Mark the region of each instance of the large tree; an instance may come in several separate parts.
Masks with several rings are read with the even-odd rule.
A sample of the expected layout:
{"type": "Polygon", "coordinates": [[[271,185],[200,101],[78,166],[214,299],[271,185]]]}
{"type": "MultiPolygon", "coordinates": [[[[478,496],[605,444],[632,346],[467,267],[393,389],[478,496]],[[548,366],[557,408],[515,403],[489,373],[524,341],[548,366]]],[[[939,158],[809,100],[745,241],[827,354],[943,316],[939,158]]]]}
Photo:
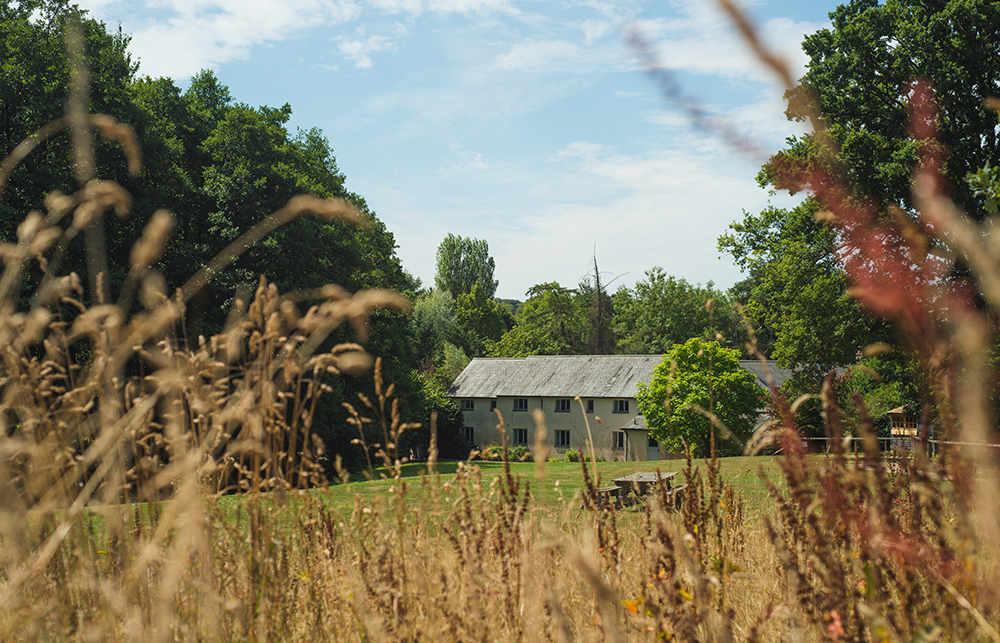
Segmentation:
{"type": "Polygon", "coordinates": [[[474,284],[478,284],[487,298],[494,298],[498,283],[493,277],[495,262],[489,253],[489,246],[486,240],[454,235],[449,233],[440,244],[437,251],[435,283],[437,288],[447,290],[456,300],[461,295],[471,292],[474,284]]]}
{"type": "Polygon", "coordinates": [[[744,220],[731,224],[729,232],[719,238],[719,249],[729,252],[748,277],[738,285],[741,302],[752,325],[763,329],[765,336],[773,334],[774,342],[770,356],[783,366],[809,370],[813,381],[831,368],[852,362],[858,349],[877,339],[889,339],[887,326],[881,321],[865,315],[858,303],[848,296],[846,278],[837,261],[835,231],[814,218],[818,205],[813,199],[791,209],[767,208],[758,215],[745,213],[744,220]]]}
{"type": "MultiPolygon", "coordinates": [[[[806,176],[839,175],[854,193],[835,197],[869,205],[881,216],[904,216],[911,211],[911,179],[921,146],[937,146],[946,151],[943,170],[956,202],[975,219],[984,218],[987,192],[975,193],[965,180],[969,174],[996,160],[1000,149],[996,115],[984,108],[984,100],[1000,92],[1000,4],[969,0],[918,1],[914,0],[854,0],[830,13],[831,27],[806,37],[802,47],[811,60],[799,86],[787,93],[789,119],[800,120],[813,108],[822,114],[834,145],[825,147],[814,133],[790,138],[785,148],[770,159],[757,178],[762,186],[797,191],[806,176]],[[913,96],[914,81],[922,79],[931,85],[939,111],[935,121],[940,142],[911,136],[908,103],[913,96]]],[[[892,341],[892,333],[883,321],[867,316],[849,296],[849,279],[842,269],[841,260],[856,256],[835,229],[814,220],[814,213],[829,205],[810,200],[792,209],[768,208],[757,215],[748,214],[720,238],[720,249],[730,252],[749,277],[732,292],[747,305],[753,321],[763,326],[766,338],[773,335],[774,355],[784,366],[811,367],[816,372],[852,361],[857,350],[874,341],[892,341]]]]}
{"type": "Polygon", "coordinates": [[[704,341],[696,337],[674,346],[665,354],[662,362],[654,368],[652,382],[639,382],[636,397],[640,413],[644,416],[649,432],[669,451],[682,451],[686,442],[695,458],[707,456],[711,453],[713,429],[708,413],[712,413],[737,440],[733,440],[720,428],[714,428],[716,451],[720,455],[741,453],[740,443],[745,441],[752,432],[766,396],[754,377],[739,365],[739,350],[724,348],[715,341],[704,341]]]}
{"type": "MultiPolygon", "coordinates": [[[[984,100],[1000,93],[1000,4],[978,0],[888,0],[881,5],[875,0],[853,0],[830,13],[831,26],[804,38],[803,49],[811,60],[798,88],[787,93],[789,119],[803,118],[803,103],[816,101],[840,150],[833,162],[843,170],[849,183],[862,195],[873,197],[884,206],[891,202],[906,208],[910,202],[910,180],[919,145],[927,144],[908,135],[908,100],[911,96],[911,83],[918,78],[928,80],[941,113],[937,119],[940,141],[948,152],[943,173],[952,183],[955,201],[977,219],[982,218],[982,206],[964,183],[966,175],[997,159],[1000,149],[996,115],[985,108],[984,100]]],[[[765,179],[783,187],[781,171],[795,164],[820,162],[813,135],[789,140],[789,145],[765,167],[765,179]]]]}
{"type": "MultiPolygon", "coordinates": [[[[262,273],[285,294],[335,282],[350,290],[378,287],[406,291],[414,285],[401,268],[393,236],[358,195],[346,191],[330,145],[319,130],[287,131],[291,107],[254,107],[234,102],[229,90],[210,71],[197,74],[183,93],[170,78],[139,77],[127,51],[129,36],[112,32],[64,0],[0,0],[0,140],[3,156],[35,130],[62,116],[68,92],[69,67],[64,41],[71,24],[80,24],[84,45],[84,57],[90,69],[90,110],[111,115],[134,128],[144,155],[143,170],[130,177],[120,147],[97,139],[95,153],[99,177],[120,182],[133,196],[130,216],[105,220],[108,290],[117,294],[128,271],[129,252],[152,212],[166,207],[177,219],[166,254],[154,268],[163,274],[170,293],[234,239],[298,193],[347,199],[368,217],[366,228],[301,218],[278,230],[217,275],[190,305],[184,329],[191,338],[221,329],[238,290],[253,291],[262,273]]],[[[57,189],[70,194],[79,187],[71,169],[69,137],[59,133],[38,146],[10,176],[0,202],[0,239],[12,241],[16,227],[30,209],[42,209],[45,194],[57,189]]],[[[380,310],[372,316],[368,351],[383,358],[383,377],[396,385],[404,418],[426,419],[427,404],[413,375],[415,368],[405,316],[380,310]]],[[[344,433],[342,401],[356,401],[355,391],[373,395],[371,377],[331,379],[330,403],[317,411],[316,426],[331,451],[349,455],[351,435],[344,433]]],[[[94,281],[83,258],[83,234],[70,243],[62,263],[46,267],[61,275],[73,270],[94,281]]],[[[350,327],[341,327],[329,342],[356,340],[350,327]]],[[[37,278],[38,266],[33,265],[28,278],[37,278]]],[[[64,310],[71,322],[74,310],[64,310]]]]}
{"type": "Polygon", "coordinates": [[[724,293],[714,288],[714,284],[710,282],[704,287],[667,275],[659,266],[646,271],[646,278],[637,282],[633,291],[621,287],[614,297],[615,325],[619,338],[619,350],[626,353],[664,353],[674,345],[685,341],[692,337],[713,337],[717,331],[726,336],[732,327],[733,313],[724,293]],[[709,300],[714,300],[711,311],[706,306],[709,300]]]}
{"type": "Polygon", "coordinates": [[[528,298],[518,310],[514,325],[492,349],[491,354],[497,357],[515,357],[540,354],[583,354],[587,352],[587,329],[585,304],[577,291],[560,286],[556,281],[532,286],[526,293],[528,298]]]}

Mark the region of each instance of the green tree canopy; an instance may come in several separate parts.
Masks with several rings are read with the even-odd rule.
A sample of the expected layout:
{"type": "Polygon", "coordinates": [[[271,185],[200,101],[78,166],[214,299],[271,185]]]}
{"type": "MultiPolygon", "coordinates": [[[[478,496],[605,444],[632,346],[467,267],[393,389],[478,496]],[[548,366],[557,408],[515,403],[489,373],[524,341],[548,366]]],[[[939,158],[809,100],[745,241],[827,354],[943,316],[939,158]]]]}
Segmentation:
{"type": "Polygon", "coordinates": [[[489,246],[486,240],[458,236],[449,233],[441,243],[437,249],[435,284],[437,288],[448,291],[456,299],[461,295],[471,292],[474,284],[478,284],[487,298],[494,298],[498,283],[493,277],[495,262],[489,253],[489,246]]]}
{"type": "MultiPolygon", "coordinates": [[[[704,412],[711,411],[739,441],[745,442],[752,432],[767,397],[752,375],[739,365],[739,350],[724,348],[716,342],[692,338],[684,343],[675,345],[665,354],[662,362],[654,368],[652,382],[639,382],[636,397],[640,413],[644,416],[649,431],[667,450],[682,451],[684,440],[689,444],[693,457],[705,457],[711,453],[712,424],[704,412]]],[[[741,452],[740,444],[715,429],[717,454],[737,454],[741,452]]]]}
{"type": "Polygon", "coordinates": [[[646,272],[646,278],[637,282],[634,289],[620,288],[613,298],[616,330],[619,336],[619,350],[631,354],[649,354],[664,353],[674,345],[693,337],[710,338],[720,331],[724,336],[733,326],[733,312],[725,294],[714,288],[712,281],[703,287],[665,274],[662,268],[655,267],[646,272]],[[705,308],[710,299],[715,301],[711,312],[705,308]]]}
{"type": "Polygon", "coordinates": [[[505,333],[513,327],[514,320],[509,311],[509,307],[487,296],[479,284],[474,283],[470,292],[460,295],[456,302],[457,321],[464,334],[465,342],[473,356],[484,356],[490,345],[499,341],[505,333]]]}
{"type": "MultiPolygon", "coordinates": [[[[984,99],[1000,94],[1000,4],[975,0],[938,0],[932,3],[916,0],[854,0],[838,7],[830,15],[832,25],[804,38],[803,49],[811,61],[799,87],[787,93],[789,119],[802,119],[801,105],[815,97],[841,150],[836,162],[844,168],[848,182],[862,195],[874,197],[883,207],[892,202],[906,208],[910,202],[910,181],[920,142],[909,136],[907,104],[910,83],[919,78],[929,80],[941,113],[937,119],[941,142],[948,152],[944,170],[954,189],[953,199],[976,219],[983,218],[982,203],[972,195],[964,179],[970,173],[996,160],[1000,151],[996,115],[984,108],[984,99]]],[[[812,135],[796,138],[765,167],[762,179],[776,186],[782,182],[782,170],[795,165],[820,162],[812,135]]]]}
{"type": "MultiPolygon", "coordinates": [[[[208,70],[196,75],[183,93],[170,78],[136,77],[137,65],[127,56],[128,35],[114,34],[65,0],[0,1],[0,139],[4,155],[35,130],[63,115],[70,69],[63,40],[70,22],[80,22],[90,74],[90,110],[111,115],[134,128],[144,155],[143,172],[131,178],[119,146],[94,138],[99,177],[120,182],[133,196],[131,213],[126,219],[105,218],[109,290],[118,292],[128,270],[129,253],[152,212],[165,207],[177,219],[165,256],[156,266],[171,292],[233,240],[298,193],[344,198],[366,214],[370,224],[364,228],[303,218],[286,225],[242,255],[234,264],[222,272],[189,304],[185,330],[191,338],[221,330],[237,291],[252,292],[263,273],[285,294],[334,282],[350,290],[376,287],[407,291],[414,284],[401,268],[393,236],[358,195],[346,191],[329,143],[318,129],[287,131],[292,107],[255,107],[235,102],[227,87],[208,70]]],[[[70,167],[69,137],[60,133],[35,149],[10,177],[0,202],[0,238],[9,241],[28,210],[43,209],[44,194],[56,189],[72,194],[78,188],[70,167]]],[[[404,417],[420,418],[426,404],[412,375],[415,364],[404,315],[380,310],[370,317],[369,351],[383,359],[383,376],[396,387],[404,417]]],[[[356,401],[354,392],[372,393],[371,376],[333,380],[329,407],[317,411],[316,430],[330,450],[350,457],[350,435],[344,435],[342,400],[356,401]]],[[[47,266],[61,275],[72,270],[86,275],[82,234],[72,241],[60,266],[47,266]]],[[[328,342],[355,340],[351,327],[340,327],[328,342]]]]}
{"type": "Polygon", "coordinates": [[[532,286],[526,293],[528,298],[518,310],[513,328],[504,335],[499,343],[492,348],[491,355],[498,357],[514,357],[530,355],[559,355],[582,354],[587,352],[587,327],[585,303],[575,290],[562,287],[555,281],[532,286]]]}
{"type": "Polygon", "coordinates": [[[769,207],[757,215],[744,213],[744,220],[730,224],[729,231],[719,238],[719,249],[731,253],[737,265],[749,276],[733,290],[744,297],[741,301],[752,324],[774,337],[772,356],[784,367],[808,370],[813,380],[837,366],[853,362],[858,349],[873,341],[890,339],[889,330],[884,322],[865,314],[857,302],[848,295],[846,277],[838,264],[835,250],[836,234],[832,228],[815,220],[814,215],[820,206],[811,199],[795,208],[785,209],[769,207]]]}

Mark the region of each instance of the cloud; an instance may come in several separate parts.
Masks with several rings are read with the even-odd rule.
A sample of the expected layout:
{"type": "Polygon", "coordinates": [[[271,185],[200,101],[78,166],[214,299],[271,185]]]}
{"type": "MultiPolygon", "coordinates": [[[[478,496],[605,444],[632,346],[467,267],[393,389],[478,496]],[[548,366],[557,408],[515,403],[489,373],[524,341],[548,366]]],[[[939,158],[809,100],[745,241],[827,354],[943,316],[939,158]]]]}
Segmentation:
{"type": "Polygon", "coordinates": [[[457,161],[453,163],[449,166],[436,169],[435,173],[443,175],[451,175],[464,172],[489,170],[490,166],[489,159],[485,158],[482,153],[475,153],[463,150],[457,145],[452,145],[448,146],[457,157],[457,161]]]}
{"type": "Polygon", "coordinates": [[[581,25],[584,35],[584,43],[588,46],[603,36],[611,26],[610,22],[605,20],[585,19],[581,25]]]}
{"type": "Polygon", "coordinates": [[[416,16],[426,13],[448,14],[455,13],[466,15],[499,12],[511,14],[520,13],[510,4],[510,0],[368,0],[368,6],[390,14],[404,13],[416,16]]]}
{"type": "Polygon", "coordinates": [[[364,39],[354,40],[342,37],[338,39],[338,48],[340,52],[353,62],[356,68],[369,69],[373,66],[369,54],[385,51],[396,51],[396,41],[387,36],[381,35],[373,35],[364,39]]]}
{"type": "Polygon", "coordinates": [[[564,63],[574,61],[579,51],[579,47],[571,43],[562,41],[536,42],[530,41],[514,43],[507,52],[496,56],[495,61],[496,67],[509,70],[522,69],[533,69],[537,70],[552,69],[564,63]]]}
{"type": "Polygon", "coordinates": [[[361,13],[360,7],[352,0],[161,0],[150,2],[139,20],[122,3],[105,0],[85,0],[80,4],[102,19],[110,20],[122,19],[133,36],[130,49],[134,56],[141,60],[140,72],[153,76],[169,76],[179,79],[189,77],[200,70],[247,58],[253,46],[286,39],[305,29],[321,26],[337,25],[357,19],[361,13]]]}
{"type": "MultiPolygon", "coordinates": [[[[675,3],[676,15],[635,21],[631,24],[639,34],[653,45],[653,49],[664,68],[704,75],[716,76],[732,80],[746,80],[771,83],[774,79],[773,72],[764,68],[754,57],[727,17],[721,14],[714,4],[690,0],[675,3]]],[[[758,32],[765,44],[783,58],[792,68],[793,77],[801,77],[808,59],[799,47],[804,35],[827,25],[823,22],[796,21],[786,18],[774,18],[758,25],[758,32]]]]}

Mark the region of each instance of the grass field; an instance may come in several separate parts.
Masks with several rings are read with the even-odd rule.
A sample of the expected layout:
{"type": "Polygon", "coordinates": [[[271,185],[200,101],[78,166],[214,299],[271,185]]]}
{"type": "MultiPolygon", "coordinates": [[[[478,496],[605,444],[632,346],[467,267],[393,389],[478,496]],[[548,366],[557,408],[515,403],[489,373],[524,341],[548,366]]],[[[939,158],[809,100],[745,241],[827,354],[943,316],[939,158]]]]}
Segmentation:
{"type": "MultiPolygon", "coordinates": [[[[551,512],[580,507],[580,494],[584,485],[580,463],[560,461],[541,464],[529,462],[510,464],[512,474],[529,485],[534,509],[551,512]]],[[[775,456],[720,458],[720,471],[723,483],[732,484],[737,494],[741,494],[749,516],[755,516],[774,505],[769,499],[765,478],[782,487],[783,481],[775,456]]],[[[353,509],[356,499],[368,502],[375,498],[386,498],[388,489],[397,483],[387,478],[385,469],[375,469],[376,479],[369,481],[364,474],[353,474],[350,484],[339,484],[315,492],[339,512],[353,509]]],[[[610,485],[614,478],[641,471],[679,472],[678,483],[682,485],[686,464],[685,460],[668,460],[656,462],[599,462],[595,465],[602,485],[610,485]]],[[[443,483],[448,483],[460,467],[479,467],[486,483],[503,476],[503,462],[479,461],[467,462],[445,461],[436,463],[435,471],[443,483]]],[[[425,488],[419,482],[427,473],[427,463],[417,462],[402,465],[402,478],[411,482],[408,492],[418,499],[425,488]]],[[[704,474],[705,462],[693,461],[691,466],[704,474]]],[[[595,463],[587,463],[592,473],[595,463]]],[[[222,502],[239,502],[224,498],[222,502]]]]}

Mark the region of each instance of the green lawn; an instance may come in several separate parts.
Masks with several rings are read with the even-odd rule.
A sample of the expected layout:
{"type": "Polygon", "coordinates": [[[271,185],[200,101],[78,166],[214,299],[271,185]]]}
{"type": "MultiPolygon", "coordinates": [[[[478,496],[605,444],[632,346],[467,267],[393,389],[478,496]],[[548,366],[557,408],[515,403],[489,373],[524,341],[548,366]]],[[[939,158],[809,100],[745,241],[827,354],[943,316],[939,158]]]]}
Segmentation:
{"type": "MultiPolygon", "coordinates": [[[[511,464],[511,471],[524,484],[528,484],[537,509],[554,512],[580,505],[578,494],[583,487],[581,463],[559,462],[545,463],[543,474],[539,464],[527,462],[511,464]]],[[[781,476],[776,457],[772,456],[720,458],[720,474],[724,483],[732,484],[737,494],[742,493],[747,512],[753,514],[772,506],[761,471],[770,479],[780,484],[781,476]]],[[[316,491],[340,513],[348,512],[354,508],[356,502],[369,503],[379,497],[384,502],[390,499],[393,481],[387,479],[367,480],[362,474],[355,474],[348,484],[340,484],[316,491]]],[[[679,471],[678,482],[683,483],[684,459],[654,462],[597,462],[596,467],[602,485],[610,485],[612,479],[639,471],[679,471]]],[[[482,474],[484,488],[488,488],[491,481],[503,474],[503,462],[476,461],[469,463],[453,461],[437,462],[435,473],[444,484],[453,479],[458,467],[478,467],[482,474]]],[[[422,462],[403,465],[402,470],[408,489],[408,497],[417,503],[426,493],[427,464],[422,462]]],[[[695,461],[692,466],[705,477],[707,467],[704,461],[695,461]]],[[[235,496],[221,499],[223,503],[240,502],[235,496]]],[[[385,470],[376,470],[375,475],[385,475],[385,470]]],[[[588,464],[592,473],[594,464],[588,464]]]]}

